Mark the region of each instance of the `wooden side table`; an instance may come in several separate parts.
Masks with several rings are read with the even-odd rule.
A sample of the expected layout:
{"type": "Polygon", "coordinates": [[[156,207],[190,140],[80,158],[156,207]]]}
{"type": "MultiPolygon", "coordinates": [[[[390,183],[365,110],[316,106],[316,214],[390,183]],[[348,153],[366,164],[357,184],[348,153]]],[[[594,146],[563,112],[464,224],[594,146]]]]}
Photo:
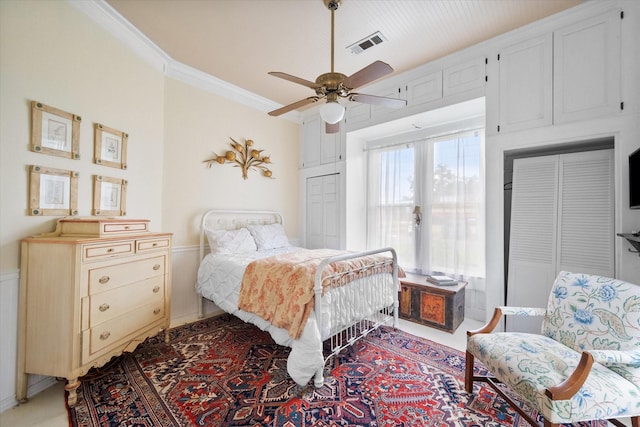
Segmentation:
{"type": "Polygon", "coordinates": [[[450,332],[454,332],[464,319],[465,293],[466,282],[460,282],[456,285],[446,286],[439,286],[427,282],[427,276],[407,273],[405,278],[400,278],[401,289],[399,299],[400,303],[399,314],[400,318],[450,332]]]}

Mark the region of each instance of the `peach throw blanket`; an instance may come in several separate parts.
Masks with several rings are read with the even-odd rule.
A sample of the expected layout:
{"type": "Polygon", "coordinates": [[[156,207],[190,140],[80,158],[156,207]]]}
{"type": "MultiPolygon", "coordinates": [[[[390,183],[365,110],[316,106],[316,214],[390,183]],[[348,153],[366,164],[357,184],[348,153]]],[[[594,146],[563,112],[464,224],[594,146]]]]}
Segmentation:
{"type": "MultiPolygon", "coordinates": [[[[326,258],[347,253],[347,252],[328,249],[306,250],[269,257],[251,262],[247,267],[243,276],[238,305],[240,309],[256,314],[278,327],[286,329],[292,338],[298,339],[302,333],[305,324],[314,306],[314,280],[317,269],[321,261],[326,258]]],[[[375,273],[392,272],[393,266],[390,257],[375,255],[328,264],[323,273],[323,277],[356,269],[374,263],[378,266],[371,271],[358,274],[346,274],[325,284],[325,288],[329,285],[343,285],[353,280],[375,273]]]]}

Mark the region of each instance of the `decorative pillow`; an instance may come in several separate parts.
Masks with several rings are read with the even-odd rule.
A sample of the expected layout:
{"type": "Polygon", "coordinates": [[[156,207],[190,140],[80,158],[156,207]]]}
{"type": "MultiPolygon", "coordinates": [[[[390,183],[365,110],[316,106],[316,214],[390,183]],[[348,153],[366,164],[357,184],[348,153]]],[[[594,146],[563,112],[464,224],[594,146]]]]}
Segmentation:
{"type": "Polygon", "coordinates": [[[224,254],[237,253],[253,252],[257,250],[256,244],[252,236],[246,228],[242,228],[237,230],[212,230],[206,229],[205,232],[208,240],[211,253],[220,253],[224,254]]]}
{"type": "Polygon", "coordinates": [[[276,224],[262,225],[248,225],[247,228],[255,240],[258,250],[263,250],[272,249],[291,246],[286,235],[283,227],[281,224],[275,223],[276,224]]]}

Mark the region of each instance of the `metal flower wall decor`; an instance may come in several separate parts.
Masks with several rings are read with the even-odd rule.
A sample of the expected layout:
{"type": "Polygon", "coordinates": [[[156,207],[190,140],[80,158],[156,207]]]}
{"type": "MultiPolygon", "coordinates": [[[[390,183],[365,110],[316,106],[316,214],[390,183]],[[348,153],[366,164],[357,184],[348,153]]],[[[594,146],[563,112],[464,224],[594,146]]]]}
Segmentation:
{"type": "Polygon", "coordinates": [[[260,170],[265,177],[272,177],[272,172],[264,165],[271,163],[270,157],[262,155],[263,150],[252,148],[254,143],[251,139],[245,140],[244,146],[230,137],[233,150],[229,150],[223,155],[219,155],[214,152],[212,158],[202,161],[210,168],[216,162],[220,164],[229,163],[235,163],[234,167],[241,167],[243,179],[247,179],[249,169],[254,168],[260,170]]]}

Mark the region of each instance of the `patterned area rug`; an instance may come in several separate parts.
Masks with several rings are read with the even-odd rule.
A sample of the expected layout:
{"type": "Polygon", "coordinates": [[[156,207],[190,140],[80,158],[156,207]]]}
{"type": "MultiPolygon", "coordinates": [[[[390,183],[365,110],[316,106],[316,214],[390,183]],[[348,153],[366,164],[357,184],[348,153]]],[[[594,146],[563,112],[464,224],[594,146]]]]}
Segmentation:
{"type": "MultiPolygon", "coordinates": [[[[268,334],[228,314],[172,329],[170,344],[164,344],[164,333],[145,341],[133,353],[124,355],[101,369],[89,373],[78,390],[79,402],[69,412],[70,426],[315,426],[529,426],[492,390],[478,382],[473,396],[464,391],[464,353],[442,345],[385,327],[369,335],[328,362],[326,384],[320,389],[298,387],[288,376],[285,363],[290,349],[275,345],[268,334]]],[[[579,426],[592,426],[585,422],[579,426]]]]}

